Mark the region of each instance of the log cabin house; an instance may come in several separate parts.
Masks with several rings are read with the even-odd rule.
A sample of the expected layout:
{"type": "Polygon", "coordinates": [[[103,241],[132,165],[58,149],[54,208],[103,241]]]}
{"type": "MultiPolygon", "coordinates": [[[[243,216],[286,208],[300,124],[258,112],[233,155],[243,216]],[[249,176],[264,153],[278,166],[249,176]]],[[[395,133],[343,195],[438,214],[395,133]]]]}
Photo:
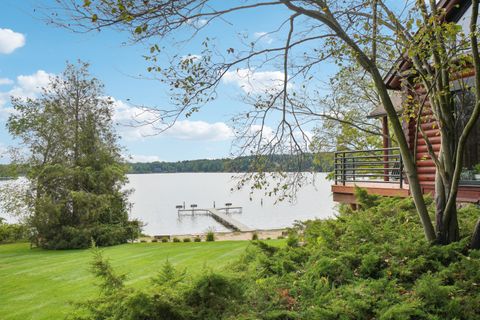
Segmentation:
{"type": "MultiPolygon", "coordinates": [[[[355,185],[366,189],[368,193],[384,196],[392,196],[405,197],[409,196],[409,187],[404,175],[402,159],[398,148],[392,147],[389,137],[387,116],[382,106],[377,106],[369,117],[381,119],[384,137],[383,142],[383,148],[374,150],[356,150],[336,152],[334,160],[335,181],[331,188],[334,201],[355,206],[356,202],[354,195],[355,185]]],[[[468,139],[464,156],[460,187],[457,198],[459,202],[475,203],[480,204],[480,172],[474,171],[475,165],[480,171],[480,118],[468,139]]],[[[412,152],[416,152],[416,162],[423,193],[433,195],[435,187],[435,166],[428,153],[425,139],[416,127],[416,119],[403,122],[403,128],[412,152]],[[417,133],[418,140],[414,139],[417,133]]],[[[471,12],[471,0],[440,0],[438,6],[446,10],[446,20],[455,22],[461,26],[466,34],[468,34],[471,12]]],[[[404,100],[407,94],[401,87],[402,80],[398,71],[408,70],[410,61],[401,58],[392,69],[384,78],[388,88],[393,92],[391,96],[396,109],[400,114],[403,110],[404,100]]],[[[420,124],[425,134],[436,152],[440,149],[441,144],[438,127],[427,102],[422,112],[420,124]]],[[[452,88],[458,119],[467,118],[472,110],[472,98],[468,99],[468,92],[462,90],[452,80],[452,88]]],[[[461,76],[463,82],[473,82],[473,72],[466,71],[461,76]]],[[[426,93],[424,89],[417,87],[415,97],[426,93]]]]}

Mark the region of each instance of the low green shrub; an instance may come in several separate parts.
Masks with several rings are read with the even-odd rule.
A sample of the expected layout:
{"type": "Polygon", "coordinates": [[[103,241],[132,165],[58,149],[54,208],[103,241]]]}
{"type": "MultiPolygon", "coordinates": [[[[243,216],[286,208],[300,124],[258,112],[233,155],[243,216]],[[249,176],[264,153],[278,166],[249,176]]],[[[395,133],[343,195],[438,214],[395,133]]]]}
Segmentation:
{"type": "Polygon", "coordinates": [[[92,239],[96,245],[101,247],[110,246],[121,244],[137,239],[140,234],[141,223],[135,220],[133,221],[129,221],[126,225],[118,224],[103,224],[101,223],[89,226],[76,227],[70,226],[62,226],[56,229],[52,229],[50,234],[45,239],[40,239],[38,244],[42,247],[48,249],[78,249],[90,247],[92,239]]]}
{"type": "Polygon", "coordinates": [[[24,225],[20,224],[13,224],[3,223],[0,217],[0,243],[9,243],[28,240],[29,236],[28,228],[24,225]]]}
{"type": "Polygon", "coordinates": [[[197,236],[197,237],[194,238],[194,242],[201,242],[201,238],[197,236]]]}
{"type": "Polygon", "coordinates": [[[215,233],[213,231],[209,231],[208,233],[207,231],[206,237],[206,241],[209,242],[215,241],[215,233]]]}
{"type": "Polygon", "coordinates": [[[163,243],[167,243],[169,241],[168,238],[162,238],[161,241],[163,243]]]}
{"type": "MultiPolygon", "coordinates": [[[[55,235],[51,236],[47,239],[43,240],[40,245],[45,248],[50,249],[76,249],[87,248],[90,246],[92,239],[92,235],[91,230],[87,229],[82,229],[74,227],[66,226],[62,226],[55,235]]],[[[97,230],[97,235],[102,243],[99,246],[103,245],[103,241],[106,236],[106,232],[102,233],[99,228],[97,230]]]]}
{"type": "Polygon", "coordinates": [[[180,238],[174,237],[173,240],[173,242],[177,243],[182,241],[179,239],[180,238]]]}
{"type": "Polygon", "coordinates": [[[158,239],[155,238],[150,241],[154,243],[158,242],[158,239]]]}
{"type": "Polygon", "coordinates": [[[279,310],[273,310],[275,311],[270,311],[266,313],[264,319],[267,320],[300,320],[298,313],[294,312],[295,311],[279,310]]]}
{"type": "Polygon", "coordinates": [[[255,241],[259,239],[258,233],[254,232],[252,235],[252,240],[255,241]]]}
{"type": "Polygon", "coordinates": [[[200,319],[221,319],[223,314],[229,309],[235,309],[237,304],[242,303],[243,289],[237,280],[226,276],[214,273],[209,273],[196,280],[186,294],[186,303],[193,308],[200,319]]]}
{"type": "Polygon", "coordinates": [[[287,245],[290,247],[298,247],[299,245],[299,238],[297,234],[295,233],[290,233],[287,239],[287,245]]]}
{"type": "Polygon", "coordinates": [[[184,237],[183,242],[191,242],[191,239],[189,238],[185,238],[184,237]]]}
{"type": "Polygon", "coordinates": [[[168,287],[174,287],[178,284],[184,281],[186,277],[186,270],[179,270],[175,268],[171,262],[167,258],[167,260],[162,266],[156,277],[152,278],[151,280],[153,284],[160,286],[164,289],[168,287]]]}

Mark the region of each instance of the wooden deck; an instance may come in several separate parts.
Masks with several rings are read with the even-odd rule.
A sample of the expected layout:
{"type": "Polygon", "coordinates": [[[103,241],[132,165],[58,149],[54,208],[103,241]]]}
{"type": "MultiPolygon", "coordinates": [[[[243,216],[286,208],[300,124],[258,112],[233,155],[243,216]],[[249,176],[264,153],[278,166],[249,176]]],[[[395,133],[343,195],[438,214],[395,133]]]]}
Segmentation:
{"type": "Polygon", "coordinates": [[[353,183],[349,182],[344,185],[342,184],[332,185],[331,189],[333,194],[333,200],[336,202],[350,204],[355,204],[357,203],[354,195],[356,186],[366,189],[369,194],[374,194],[384,196],[406,197],[409,196],[409,192],[408,185],[404,185],[404,186],[401,190],[399,184],[378,183],[372,182],[359,182],[361,181],[353,183]]]}
{"type": "MultiPolygon", "coordinates": [[[[358,181],[360,182],[342,184],[332,185],[331,189],[333,194],[333,200],[336,202],[348,204],[357,204],[354,194],[356,186],[366,189],[369,194],[374,194],[382,196],[401,197],[408,197],[410,194],[407,183],[401,189],[399,184],[392,184],[358,181]]],[[[458,202],[467,203],[475,203],[480,204],[480,185],[460,185],[457,197],[458,202]]],[[[434,186],[433,182],[428,184],[422,184],[422,190],[424,194],[429,194],[434,195],[434,186]]]]}

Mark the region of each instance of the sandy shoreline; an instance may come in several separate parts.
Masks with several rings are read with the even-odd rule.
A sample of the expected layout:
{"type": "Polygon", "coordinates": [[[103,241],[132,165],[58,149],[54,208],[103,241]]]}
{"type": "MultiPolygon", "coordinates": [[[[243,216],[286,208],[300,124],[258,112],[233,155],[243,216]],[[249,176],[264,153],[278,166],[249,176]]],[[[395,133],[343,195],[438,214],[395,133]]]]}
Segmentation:
{"type": "MultiPolygon", "coordinates": [[[[256,234],[258,235],[258,239],[262,240],[271,239],[276,239],[280,237],[286,237],[288,232],[286,228],[282,228],[280,229],[269,229],[261,230],[247,231],[241,232],[237,231],[215,232],[215,241],[247,240],[252,240],[253,235],[256,234]]],[[[190,238],[193,242],[193,239],[198,237],[205,241],[206,233],[193,233],[195,234],[172,235],[158,235],[147,237],[141,237],[139,241],[151,241],[155,239],[159,240],[163,239],[167,239],[171,242],[173,238],[177,238],[182,241],[186,238],[190,238]]]]}

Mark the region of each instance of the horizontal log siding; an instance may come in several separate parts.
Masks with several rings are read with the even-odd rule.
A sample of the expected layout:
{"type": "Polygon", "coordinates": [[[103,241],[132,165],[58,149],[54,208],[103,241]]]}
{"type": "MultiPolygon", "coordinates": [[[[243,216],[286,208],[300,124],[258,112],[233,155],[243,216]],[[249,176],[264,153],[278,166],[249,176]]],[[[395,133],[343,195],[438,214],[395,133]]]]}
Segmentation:
{"type": "MultiPolygon", "coordinates": [[[[424,103],[422,114],[420,118],[420,125],[426,136],[432,145],[434,151],[437,155],[441,147],[441,139],[437,121],[433,116],[430,103],[425,97],[426,92],[424,88],[420,86],[418,86],[413,94],[419,103],[424,103]]],[[[429,186],[434,185],[436,168],[433,161],[429,155],[426,140],[420,130],[418,133],[418,141],[416,147],[416,162],[418,170],[418,177],[422,186],[429,186]]],[[[408,140],[410,149],[414,152],[415,144],[416,118],[410,120],[408,124],[404,127],[408,140]]]]}

